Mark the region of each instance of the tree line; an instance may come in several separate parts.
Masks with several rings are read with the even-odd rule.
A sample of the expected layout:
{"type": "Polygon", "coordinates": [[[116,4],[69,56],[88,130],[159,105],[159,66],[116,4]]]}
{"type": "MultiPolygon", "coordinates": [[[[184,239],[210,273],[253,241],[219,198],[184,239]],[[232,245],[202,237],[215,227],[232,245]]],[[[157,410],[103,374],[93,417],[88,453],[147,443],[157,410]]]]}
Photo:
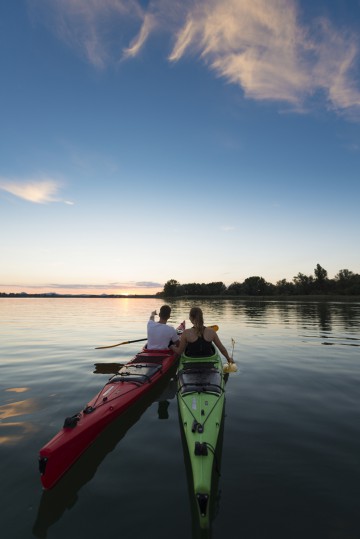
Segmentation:
{"type": "Polygon", "coordinates": [[[180,284],[176,279],[171,279],[166,282],[162,291],[156,295],[163,297],[196,296],[282,296],[311,295],[360,295],[360,275],[347,269],[343,269],[338,272],[333,279],[330,279],[326,270],[318,263],[312,275],[306,275],[302,273],[298,273],[291,282],[284,279],[278,281],[275,285],[266,281],[263,277],[257,276],[252,276],[247,278],[242,282],[234,282],[228,286],[221,282],[199,283],[192,283],[180,284]]]}

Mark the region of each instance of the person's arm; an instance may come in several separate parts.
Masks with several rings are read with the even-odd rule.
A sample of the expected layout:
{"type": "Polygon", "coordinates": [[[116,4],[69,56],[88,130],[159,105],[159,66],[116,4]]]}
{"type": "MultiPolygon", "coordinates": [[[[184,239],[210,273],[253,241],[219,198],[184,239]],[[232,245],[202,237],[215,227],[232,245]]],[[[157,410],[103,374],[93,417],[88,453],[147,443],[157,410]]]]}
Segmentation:
{"type": "Polygon", "coordinates": [[[173,329],[173,333],[174,333],[171,340],[173,345],[178,346],[179,346],[180,342],[180,338],[182,334],[181,332],[180,335],[174,327],[173,329]]]}
{"type": "Polygon", "coordinates": [[[229,355],[226,349],[220,340],[216,332],[214,330],[213,341],[214,343],[226,359],[227,359],[228,363],[232,363],[234,362],[232,358],[229,355]]]}
{"type": "Polygon", "coordinates": [[[154,320],[155,315],[157,315],[157,314],[156,310],[154,310],[153,312],[152,310],[149,320],[155,321],[154,320]]]}
{"type": "Polygon", "coordinates": [[[184,351],[187,343],[186,334],[186,330],[182,333],[178,346],[174,345],[171,345],[170,347],[176,354],[180,356],[184,351]]]}

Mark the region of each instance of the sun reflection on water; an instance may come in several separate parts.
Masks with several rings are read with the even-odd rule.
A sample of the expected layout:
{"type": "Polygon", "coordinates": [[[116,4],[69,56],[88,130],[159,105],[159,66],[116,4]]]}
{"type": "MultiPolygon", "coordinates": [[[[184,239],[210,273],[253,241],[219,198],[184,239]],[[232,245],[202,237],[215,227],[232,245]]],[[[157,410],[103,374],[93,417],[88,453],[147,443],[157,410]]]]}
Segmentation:
{"type": "MultiPolygon", "coordinates": [[[[25,399],[25,400],[14,402],[0,406],[0,444],[13,444],[23,440],[25,436],[34,433],[36,429],[33,424],[23,421],[8,421],[9,419],[33,413],[39,409],[38,405],[35,399],[25,399]]],[[[22,392],[27,390],[27,388],[12,388],[8,391],[22,392]]]]}

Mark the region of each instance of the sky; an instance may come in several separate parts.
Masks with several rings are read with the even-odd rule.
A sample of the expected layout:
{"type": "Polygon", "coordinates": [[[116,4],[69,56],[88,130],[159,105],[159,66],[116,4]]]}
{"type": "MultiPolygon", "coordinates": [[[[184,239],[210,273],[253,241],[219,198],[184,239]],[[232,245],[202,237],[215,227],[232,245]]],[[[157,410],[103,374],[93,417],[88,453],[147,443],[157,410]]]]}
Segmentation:
{"type": "Polygon", "coordinates": [[[0,2],[0,292],[123,294],[154,294],[171,278],[183,283],[238,282],[257,275],[275,284],[280,279],[291,281],[299,272],[312,276],[318,262],[332,278],[343,268],[360,274],[360,33],[360,0],[51,0],[21,0],[0,2]]]}

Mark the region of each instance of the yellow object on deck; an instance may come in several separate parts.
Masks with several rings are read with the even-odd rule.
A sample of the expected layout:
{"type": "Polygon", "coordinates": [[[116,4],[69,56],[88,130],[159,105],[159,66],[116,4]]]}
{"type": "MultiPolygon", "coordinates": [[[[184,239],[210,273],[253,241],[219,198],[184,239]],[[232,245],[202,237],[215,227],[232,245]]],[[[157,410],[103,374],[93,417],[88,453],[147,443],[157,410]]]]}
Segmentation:
{"type": "Polygon", "coordinates": [[[236,372],[237,370],[237,365],[234,363],[227,363],[223,365],[223,369],[224,373],[236,372]]]}

